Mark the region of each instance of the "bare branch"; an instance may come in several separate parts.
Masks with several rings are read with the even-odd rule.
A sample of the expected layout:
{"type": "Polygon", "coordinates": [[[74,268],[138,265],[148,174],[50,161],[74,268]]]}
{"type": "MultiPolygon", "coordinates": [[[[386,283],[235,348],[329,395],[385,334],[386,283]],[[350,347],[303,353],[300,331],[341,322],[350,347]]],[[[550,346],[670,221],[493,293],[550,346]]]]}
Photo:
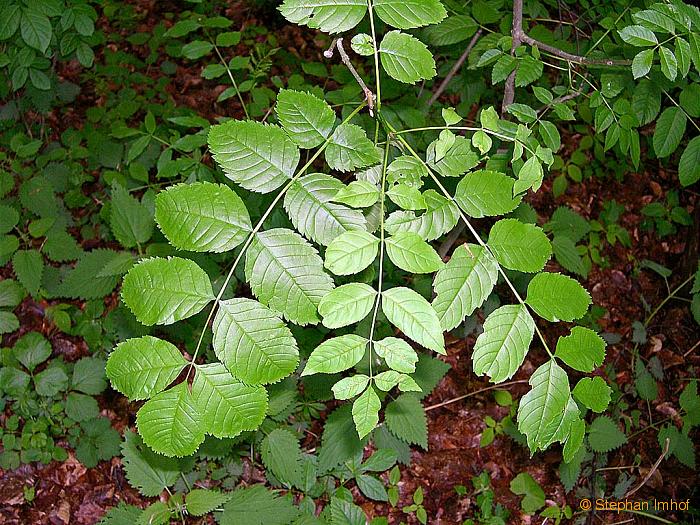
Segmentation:
{"type": "Polygon", "coordinates": [[[460,69],[482,34],[482,29],[479,29],[473,36],[466,49],[455,63],[437,89],[433,94],[428,102],[427,106],[430,107],[438,99],[454,76],[460,69]]]}
{"type": "Polygon", "coordinates": [[[531,37],[523,32],[520,38],[521,42],[526,43],[531,46],[535,46],[544,51],[569,62],[585,65],[618,66],[626,66],[631,64],[631,60],[621,59],[598,59],[572,54],[539,41],[531,37]]]}
{"type": "Polygon", "coordinates": [[[361,88],[364,93],[371,114],[374,106],[374,95],[370,89],[369,89],[352,64],[343,46],[343,38],[337,38],[336,45],[342,61],[349,70],[361,88]]]}
{"type": "Polygon", "coordinates": [[[654,464],[641,482],[635,487],[625,494],[624,498],[626,499],[635,493],[646,484],[651,477],[658,468],[661,462],[664,458],[668,452],[670,445],[670,439],[667,437],[665,440],[664,446],[662,452],[660,456],[654,464]]]}
{"type": "MultiPolygon", "coordinates": [[[[511,33],[512,37],[511,56],[514,56],[516,49],[520,46],[522,37],[524,33],[522,29],[523,9],[523,0],[514,0],[513,5],[513,16],[512,29],[511,33]]],[[[501,109],[501,115],[505,114],[507,107],[514,102],[515,92],[515,80],[517,67],[508,76],[505,83],[504,94],[501,109]]]]}

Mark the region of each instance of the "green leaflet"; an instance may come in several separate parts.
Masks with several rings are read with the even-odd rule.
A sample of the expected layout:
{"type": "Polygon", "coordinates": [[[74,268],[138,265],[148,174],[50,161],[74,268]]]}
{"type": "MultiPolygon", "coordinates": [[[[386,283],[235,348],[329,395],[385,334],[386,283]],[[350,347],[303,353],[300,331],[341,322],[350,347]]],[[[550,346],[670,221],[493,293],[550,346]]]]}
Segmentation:
{"type": "Polygon", "coordinates": [[[322,297],[333,288],[332,279],[322,270],[322,261],[315,249],[298,234],[290,230],[278,228],[258,233],[246,253],[245,274],[253,292],[261,303],[280,313],[289,320],[301,325],[318,323],[317,307],[322,297]]]}
{"type": "Polygon", "coordinates": [[[552,322],[563,321],[572,321],[585,315],[591,302],[591,297],[579,282],[569,277],[556,273],[543,272],[537,275],[529,282],[526,301],[540,316],[552,322]]]}
{"type": "Polygon", "coordinates": [[[599,335],[592,330],[584,327],[577,327],[573,327],[569,336],[561,337],[557,342],[555,356],[559,358],[570,367],[583,372],[592,372],[596,367],[601,365],[605,357],[605,353],[606,343],[599,335]]]}
{"type": "Polygon", "coordinates": [[[459,217],[459,209],[453,202],[431,189],[426,191],[423,195],[428,210],[418,216],[413,212],[399,210],[390,214],[385,224],[386,231],[393,235],[403,231],[416,233],[422,238],[427,241],[435,240],[452,229],[457,224],[459,217]]]}
{"type": "Polygon", "coordinates": [[[529,383],[532,388],[520,401],[517,417],[519,430],[526,435],[528,446],[533,453],[550,442],[558,427],[570,397],[569,383],[567,373],[551,359],[537,369],[531,377],[529,383]]]}
{"type": "Polygon", "coordinates": [[[222,364],[215,363],[198,366],[192,386],[192,395],[200,415],[199,427],[202,431],[220,438],[227,437],[233,437],[246,430],[256,430],[266,415],[268,403],[265,387],[247,385],[235,379],[222,364]]]}
{"type": "Polygon", "coordinates": [[[376,259],[379,247],[379,239],[370,233],[359,230],[349,231],[333,239],[326,250],[324,266],[330,271],[337,275],[349,275],[358,273],[363,270],[368,266],[376,259]]]}
{"type": "Polygon", "coordinates": [[[403,210],[415,210],[426,209],[426,205],[425,200],[418,189],[405,183],[400,183],[391,187],[386,193],[389,198],[393,202],[403,210]]]}
{"type": "Polygon", "coordinates": [[[381,407],[381,402],[374,388],[371,385],[363,394],[354,401],[352,408],[352,415],[359,438],[362,439],[372,431],[377,426],[379,419],[378,413],[381,407]]]}
{"type": "Polygon", "coordinates": [[[319,373],[325,373],[330,374],[344,371],[357,364],[364,356],[366,352],[368,340],[357,335],[349,334],[329,339],[320,344],[311,354],[301,375],[304,376],[319,373]]]}
{"type": "Polygon", "coordinates": [[[516,208],[522,199],[521,194],[513,198],[513,191],[514,179],[498,172],[487,170],[479,170],[466,174],[457,186],[455,199],[460,207],[469,215],[476,218],[487,216],[503,215],[512,211],[516,208]]]}
{"type": "Polygon", "coordinates": [[[418,361],[418,356],[413,348],[404,340],[394,337],[387,337],[374,343],[373,347],[376,354],[384,359],[389,367],[399,372],[406,373],[412,373],[416,371],[416,364],[418,361]]]}
{"type": "Polygon", "coordinates": [[[202,428],[202,415],[187,384],[183,382],[170,389],[156,395],[146,402],[138,412],[136,420],[139,432],[147,445],[155,451],[169,457],[176,456],[180,457],[189,455],[195,452],[204,439],[204,432],[202,428]]]}
{"type": "Polygon", "coordinates": [[[410,29],[438,23],[447,16],[447,12],[439,0],[379,0],[373,4],[373,6],[378,17],[391,26],[401,29],[410,29]]]}
{"type": "Polygon", "coordinates": [[[187,363],[178,349],[169,342],[150,336],[144,336],[139,338],[132,338],[118,344],[109,356],[106,367],[106,372],[114,388],[132,400],[147,399],[161,391],[176,379],[187,363]]]}
{"type": "Polygon", "coordinates": [[[324,101],[309,93],[282,89],[277,96],[276,109],[279,121],[292,140],[301,148],[313,148],[322,144],[330,135],[335,124],[336,116],[331,107],[324,101]]]}
{"type": "Polygon", "coordinates": [[[429,176],[426,166],[418,159],[411,156],[400,156],[390,163],[387,169],[387,178],[390,183],[403,183],[415,188],[420,188],[423,182],[423,179],[429,176]]]}
{"type": "Polygon", "coordinates": [[[525,305],[505,305],[492,312],[487,318],[483,327],[485,331],[477,337],[472,357],[474,373],[478,375],[488,374],[493,383],[498,383],[510,378],[514,375],[522,363],[528,350],[534,334],[535,324],[525,305]]]}
{"type": "Polygon", "coordinates": [[[213,322],[213,347],[217,356],[233,376],[250,385],[264,384],[276,382],[292,373],[297,367],[299,360],[299,354],[296,342],[291,332],[281,319],[270,310],[254,300],[242,298],[234,298],[220,303],[219,308],[213,322]]]}
{"type": "Polygon", "coordinates": [[[193,261],[176,257],[162,258],[157,257],[143,260],[129,270],[122,285],[122,299],[141,323],[148,326],[156,324],[170,324],[194,315],[203,309],[214,297],[210,281],[206,273],[193,261]]]}
{"type": "Polygon", "coordinates": [[[363,374],[358,374],[344,378],[338,381],[332,388],[335,398],[339,400],[346,400],[356,396],[363,392],[367,386],[371,378],[363,374]]]}
{"type": "Polygon", "coordinates": [[[362,0],[285,0],[279,8],[282,15],[291,22],[308,26],[331,34],[347,31],[356,26],[364,17],[367,11],[367,3],[362,0]]]}
{"type": "Polygon", "coordinates": [[[335,129],[325,152],[326,161],[332,169],[342,171],[350,171],[359,168],[363,168],[380,162],[381,158],[377,148],[367,137],[363,129],[356,125],[352,124],[342,124],[335,129]]]}
{"type": "Polygon", "coordinates": [[[300,157],[299,150],[282,128],[253,121],[240,121],[232,120],[210,128],[208,140],[210,149],[217,163],[222,169],[225,175],[246,189],[261,193],[267,193],[276,189],[293,176],[300,157]]]}
{"type": "Polygon", "coordinates": [[[284,207],[295,228],[304,236],[322,245],[326,246],[341,234],[351,230],[366,230],[366,220],[361,212],[331,201],[344,186],[341,181],[331,176],[319,173],[315,173],[302,177],[294,182],[287,192],[284,199],[284,207]]]}
{"type": "Polygon", "coordinates": [[[479,163],[479,157],[471,146],[469,140],[461,136],[455,136],[450,134],[446,136],[454,137],[446,151],[439,152],[439,146],[443,143],[438,139],[429,145],[426,151],[426,162],[430,167],[444,177],[455,177],[460,176],[479,163]]]}
{"type": "Polygon", "coordinates": [[[379,50],[381,63],[385,71],[393,78],[401,82],[413,84],[420,80],[433,78],[436,74],[435,63],[432,55],[425,45],[413,36],[397,31],[391,31],[386,33],[380,45],[379,50]]]}
{"type": "Polygon", "coordinates": [[[572,393],[575,398],[593,411],[599,413],[603,412],[607,407],[611,398],[612,389],[608,386],[603,378],[598,376],[594,377],[585,377],[580,380],[574,388],[572,393]]]}
{"type": "Polygon", "coordinates": [[[373,205],[379,200],[379,190],[375,184],[365,180],[358,180],[350,182],[347,186],[342,186],[333,198],[333,201],[355,208],[365,208],[373,205]]]}
{"type": "Polygon", "coordinates": [[[531,224],[525,224],[515,219],[501,219],[491,229],[488,244],[493,254],[499,263],[509,269],[524,272],[537,272],[542,270],[552,254],[551,244],[540,228],[531,224]]]}
{"type": "Polygon", "coordinates": [[[433,46],[443,46],[452,45],[468,39],[476,32],[479,26],[474,19],[468,16],[460,15],[450,15],[438,24],[433,26],[427,27],[421,31],[421,39],[425,42],[433,46]]]}
{"type": "Polygon", "coordinates": [[[376,299],[377,292],[369,285],[362,283],[349,283],[333,289],[323,297],[318,306],[318,311],[322,318],[323,325],[329,328],[338,328],[358,322],[365,318],[371,310],[376,299]]]}
{"type": "Polygon", "coordinates": [[[653,144],[655,153],[659,158],[663,158],[672,154],[678,147],[685,133],[687,118],[683,110],[674,106],[665,109],[657,120],[656,126],[653,137],[653,144]]]}
{"type": "Polygon", "coordinates": [[[157,194],[155,217],[159,227],[170,243],[178,249],[198,252],[209,251],[217,253],[231,250],[243,242],[252,229],[251,221],[245,205],[238,195],[228,186],[206,182],[189,184],[177,184],[157,194]]]}
{"type": "Polygon", "coordinates": [[[444,339],[439,320],[431,305],[418,293],[408,288],[402,287],[397,287],[382,292],[382,309],[388,320],[397,327],[408,337],[419,344],[440,354],[445,354],[444,339]]]}
{"type": "Polygon", "coordinates": [[[393,263],[398,267],[408,272],[415,273],[432,273],[442,268],[444,264],[437,252],[417,234],[412,232],[398,232],[385,240],[387,254],[393,263]]]}
{"type": "Polygon", "coordinates": [[[464,244],[456,248],[447,264],[436,273],[433,286],[436,294],[432,304],[440,320],[442,328],[446,331],[452,330],[456,327],[477,308],[481,306],[491,292],[497,280],[498,274],[498,264],[486,248],[472,244],[464,244]]]}

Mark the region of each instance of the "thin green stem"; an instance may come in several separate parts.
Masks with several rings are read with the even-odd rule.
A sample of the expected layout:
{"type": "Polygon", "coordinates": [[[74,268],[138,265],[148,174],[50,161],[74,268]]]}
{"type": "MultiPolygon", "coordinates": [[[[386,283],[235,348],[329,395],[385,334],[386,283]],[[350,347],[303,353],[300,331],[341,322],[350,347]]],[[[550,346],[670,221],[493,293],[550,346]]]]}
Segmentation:
{"type": "Polygon", "coordinates": [[[682,106],[680,106],[676,101],[666,90],[662,89],[663,92],[668,99],[679,109],[686,115],[686,117],[696,129],[696,130],[700,132],[700,127],[693,119],[685,110],[682,106]]]}
{"type": "MultiPolygon", "coordinates": [[[[429,126],[425,127],[413,128],[400,131],[391,131],[397,137],[404,134],[423,131],[436,131],[440,130],[461,131],[471,131],[473,132],[480,131],[505,141],[514,142],[514,138],[493,131],[486,128],[478,127],[456,126],[429,126]]],[[[523,143],[523,147],[529,152],[534,155],[534,151],[530,149],[527,145],[523,143]]]]}
{"type": "Polygon", "coordinates": [[[584,56],[588,56],[590,52],[592,52],[613,29],[626,13],[632,6],[633,2],[630,2],[628,5],[617,18],[610,28],[605,31],[598,40],[594,43],[592,47],[587,50],[584,56]]]}
{"type": "MultiPolygon", "coordinates": [[[[236,268],[244,254],[267,219],[273,211],[275,207],[294,183],[313,163],[325,149],[332,139],[329,136],[314,154],[297,172],[277,195],[249,234],[238,255],[234,261],[216,297],[205,322],[190,362],[185,380],[187,382],[191,373],[192,369],[196,366],[195,362],[202,345],[203,340],[207,329],[212,320],[217,307],[222,298],[224,293],[234,274],[236,268]]],[[[342,124],[348,122],[366,106],[366,102],[363,102],[345,118],[342,124]]]]}
{"type": "Polygon", "coordinates": [[[380,74],[378,49],[377,46],[378,46],[376,34],[372,0],[368,0],[368,8],[370,21],[371,33],[373,45],[374,62],[375,70],[376,108],[377,113],[379,113],[381,106],[381,97],[380,74]]]}
{"type": "Polygon", "coordinates": [[[214,40],[209,36],[207,31],[207,36],[214,47],[214,49],[221,63],[224,67],[235,91],[244,112],[246,119],[250,119],[247,107],[243,99],[235,79],[226,61],[220,51],[214,40]]]}
{"type": "MultiPolygon", "coordinates": [[[[398,135],[397,138],[411,154],[415,158],[424,166],[432,179],[447,199],[454,203],[454,198],[442,184],[431,168],[427,164],[415,151],[405,139],[398,135]]],[[[471,224],[469,220],[457,204],[457,209],[460,217],[464,222],[471,233],[480,245],[487,250],[493,255],[490,249],[471,224]]],[[[528,308],[525,302],[517,291],[512,283],[505,273],[501,265],[497,264],[499,272],[520,304],[528,308]]],[[[535,330],[546,352],[553,358],[553,355],[544,337],[536,323],[535,324],[535,330]]],[[[391,133],[395,133],[393,128],[390,123],[382,119],[383,123],[391,133]]]]}
{"type": "Polygon", "coordinates": [[[385,247],[385,229],[384,225],[385,213],[385,194],[386,176],[390,144],[390,140],[387,140],[385,144],[382,170],[380,194],[380,239],[379,262],[379,270],[377,290],[377,295],[373,311],[369,337],[370,344],[369,359],[369,377],[373,378],[372,367],[372,352],[374,344],[374,337],[376,321],[381,300],[381,296],[383,284],[383,267],[385,247]]]}
{"type": "Polygon", "coordinates": [[[658,313],[670,300],[688,284],[694,279],[694,275],[692,275],[685,280],[677,287],[662,301],[658,304],[656,308],[652,311],[644,322],[644,326],[647,327],[651,321],[658,313]]]}

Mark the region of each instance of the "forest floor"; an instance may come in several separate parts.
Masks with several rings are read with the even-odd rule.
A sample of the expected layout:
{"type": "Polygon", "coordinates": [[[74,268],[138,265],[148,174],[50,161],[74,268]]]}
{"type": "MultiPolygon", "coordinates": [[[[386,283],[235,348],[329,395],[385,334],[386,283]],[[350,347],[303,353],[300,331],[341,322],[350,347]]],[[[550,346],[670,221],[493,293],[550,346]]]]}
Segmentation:
{"type": "MultiPolygon", "coordinates": [[[[452,369],[425,402],[428,412],[429,450],[414,449],[411,466],[401,468],[400,501],[396,508],[366,500],[356,492],[357,500],[370,517],[390,516],[390,523],[418,523],[400,511],[418,486],[425,492],[425,506],[432,524],[455,525],[472,516],[476,505],[468,496],[459,496],[453,488],[459,484],[470,488],[472,477],[488,471],[495,494],[495,501],[510,509],[512,523],[530,523],[530,518],[520,513],[520,497],[509,491],[510,480],[520,472],[529,472],[543,488],[549,501],[569,504],[576,512],[579,503],[573,491],[567,494],[558,477],[559,451],[543,452],[534,457],[508,437],[500,434],[487,448],[479,445],[486,415],[501,420],[508,410],[495,404],[488,383],[472,374],[470,358],[474,338],[459,339],[448,336],[448,354],[444,359],[452,369]]],[[[608,173],[571,185],[561,197],[553,198],[550,178],[530,201],[543,223],[558,206],[568,206],[588,219],[596,219],[606,201],[615,200],[625,208],[619,223],[630,232],[632,247],[606,245],[603,254],[609,264],[604,268],[595,267],[582,283],[591,293],[594,303],[606,310],[598,322],[604,332],[619,335],[619,342],[609,345],[606,363],[613,363],[622,392],[634,382],[632,328],[634,321],[644,321],[652,309],[668,296],[664,279],[650,271],[635,272],[635,261],[652,260],[674,271],[668,283],[672,289],[692,272],[697,256],[700,195],[684,190],[680,202],[695,218],[695,225],[660,240],[653,232],[643,231],[641,208],[647,203],[663,199],[667,192],[677,187],[677,176],[649,163],[640,173],[627,173],[621,182],[608,173]]],[[[0,524],[88,525],[97,522],[107,509],[122,501],[145,506],[147,501],[128,485],[119,457],[88,470],[72,456],[62,463],[24,465],[14,471],[0,471],[0,524]],[[23,487],[34,486],[37,492],[31,505],[25,504],[23,487]]],[[[660,357],[666,379],[660,386],[658,398],[648,406],[635,398],[645,426],[673,415],[691,367],[700,367],[700,335],[685,302],[669,301],[648,326],[648,342],[638,349],[643,358],[660,357]]],[[[187,105],[209,120],[222,116],[242,116],[233,98],[223,106],[215,102],[219,91],[183,62],[168,89],[176,104],[187,105]]],[[[615,485],[621,470],[643,478],[661,454],[655,431],[638,433],[627,445],[609,454],[606,472],[608,490],[615,485]]],[[[672,458],[661,463],[634,499],[687,500],[698,483],[695,473],[672,458]]],[[[56,350],[72,361],[88,353],[84,343],[51,329],[28,298],[18,311],[23,333],[32,329],[43,332],[56,350]]],[[[84,88],[70,112],[48,116],[58,133],[67,126],[81,127],[87,108],[100,104],[92,86],[84,84],[77,72],[67,67],[63,75],[84,88]]],[[[314,31],[285,25],[276,30],[279,45],[303,57],[320,59],[323,49],[314,42],[314,31]]],[[[110,391],[98,398],[102,414],[109,417],[118,431],[134,426],[134,412],[123,397],[110,391]]],[[[535,346],[508,388],[518,398],[527,390],[526,380],[547,354],[535,346]]],[[[139,9],[145,12],[138,31],[148,31],[161,20],[161,14],[178,8],[168,2],[138,1],[139,9]]],[[[244,24],[262,23],[251,10],[233,5],[228,15],[244,24]]],[[[591,513],[591,523],[610,523],[622,519],[617,516],[591,513]]],[[[260,481],[260,472],[252,467],[243,472],[242,482],[260,481]]],[[[561,329],[541,323],[546,339],[554,341],[561,329]]],[[[576,135],[564,136],[564,151],[572,150],[579,139],[576,135]]],[[[126,44],[130,52],[145,56],[149,50],[126,44]]],[[[107,20],[97,23],[106,33],[112,31],[107,20]]],[[[679,516],[671,513],[664,517],[675,522],[679,516]]],[[[202,523],[202,518],[191,518],[191,523],[202,523]]],[[[547,269],[559,269],[553,261],[547,269]]],[[[116,294],[107,301],[117,302],[116,294]]]]}

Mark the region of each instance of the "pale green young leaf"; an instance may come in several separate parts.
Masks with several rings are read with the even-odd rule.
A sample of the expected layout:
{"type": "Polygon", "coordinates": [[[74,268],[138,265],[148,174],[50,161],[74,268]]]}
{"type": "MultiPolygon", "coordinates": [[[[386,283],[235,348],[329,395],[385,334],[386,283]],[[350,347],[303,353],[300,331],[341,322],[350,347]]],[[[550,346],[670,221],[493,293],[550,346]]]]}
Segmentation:
{"type": "Polygon", "coordinates": [[[351,42],[351,48],[358,54],[362,56],[371,56],[374,51],[374,45],[373,40],[371,36],[365,33],[359,33],[352,37],[351,42]]]}
{"type": "Polygon", "coordinates": [[[261,193],[267,193],[276,189],[292,177],[300,157],[299,150],[282,128],[253,121],[241,121],[232,120],[210,127],[208,140],[210,149],[216,161],[222,169],[225,175],[246,189],[261,193]]]}
{"type": "Polygon", "coordinates": [[[314,173],[302,177],[293,183],[287,192],[284,199],[284,207],[295,228],[304,236],[322,245],[326,246],[343,233],[350,230],[366,230],[366,220],[361,212],[333,202],[335,195],[344,187],[341,181],[330,176],[320,173],[314,173]]]}
{"type": "Polygon", "coordinates": [[[432,304],[439,318],[442,327],[446,332],[456,327],[477,308],[481,306],[491,292],[497,280],[498,274],[498,264],[489,251],[485,248],[472,244],[465,244],[457,247],[446,265],[435,274],[434,287],[436,296],[432,304]]]}
{"type": "Polygon", "coordinates": [[[332,390],[336,399],[341,400],[345,400],[350,399],[358,395],[364,391],[368,384],[370,379],[369,377],[363,374],[359,374],[344,378],[333,385],[332,390]]]}
{"type": "Polygon", "coordinates": [[[672,154],[678,147],[685,133],[687,120],[686,115],[683,110],[674,106],[665,109],[657,121],[653,137],[653,144],[656,155],[660,158],[664,158],[672,154]]]}
{"type": "Polygon", "coordinates": [[[162,258],[157,257],[143,260],[128,271],[122,286],[122,299],[141,323],[148,326],[156,324],[170,324],[189,317],[201,311],[214,297],[210,280],[206,273],[193,261],[176,257],[162,258]]]}
{"type": "Polygon", "coordinates": [[[321,259],[315,249],[299,235],[291,230],[279,228],[258,233],[246,253],[245,274],[253,292],[260,302],[283,315],[286,319],[301,325],[318,322],[317,307],[322,297],[333,288],[332,278],[323,271],[321,259]]]}
{"type": "Polygon", "coordinates": [[[408,374],[416,371],[416,364],[418,361],[418,356],[414,349],[404,340],[394,337],[387,337],[373,343],[373,349],[378,356],[384,359],[389,367],[396,371],[408,374]]]}
{"type": "Polygon", "coordinates": [[[627,43],[637,47],[646,47],[658,44],[657,36],[650,30],[640,25],[632,25],[619,30],[618,32],[621,38],[627,43]]]}
{"type": "Polygon", "coordinates": [[[401,392],[421,392],[421,388],[410,376],[394,370],[389,370],[380,373],[374,376],[375,385],[381,390],[387,392],[397,386],[401,392]]]}
{"type": "Polygon", "coordinates": [[[146,243],[152,236],[154,224],[153,217],[147,206],[129,194],[127,190],[120,185],[115,183],[112,187],[111,195],[110,220],[110,225],[115,238],[126,248],[132,248],[146,243]]]}
{"type": "Polygon", "coordinates": [[[202,416],[193,396],[190,392],[187,383],[183,382],[168,390],[157,394],[149,400],[139,409],[136,419],[137,426],[145,444],[160,454],[171,457],[176,456],[180,457],[189,455],[195,452],[204,439],[202,416]]]}
{"type": "Polygon", "coordinates": [[[399,207],[404,210],[417,210],[426,209],[427,205],[423,196],[417,188],[404,183],[400,183],[391,187],[386,193],[390,200],[399,207]]]}
{"type": "Polygon", "coordinates": [[[457,203],[467,214],[475,218],[480,218],[486,216],[493,216],[506,214],[514,210],[523,198],[519,195],[513,198],[513,191],[514,179],[501,173],[489,170],[480,170],[466,174],[457,186],[455,196],[457,203]]]}
{"type": "Polygon", "coordinates": [[[187,363],[178,349],[167,341],[150,336],[144,336],[137,338],[132,338],[118,344],[109,356],[106,367],[106,373],[114,388],[132,400],[148,399],[165,388],[174,381],[187,363]]]}
{"type": "Polygon", "coordinates": [[[431,273],[436,271],[443,267],[444,263],[436,251],[417,234],[412,232],[397,232],[396,234],[386,239],[386,250],[389,257],[396,266],[408,272],[417,274],[424,273],[431,273]]]}
{"type": "Polygon", "coordinates": [[[557,273],[544,272],[537,275],[529,282],[526,301],[538,315],[552,322],[563,321],[569,322],[583,317],[586,313],[591,302],[591,296],[578,281],[567,276],[557,273]]]}
{"type": "Polygon", "coordinates": [[[195,488],[187,493],[185,497],[185,506],[187,513],[193,516],[203,516],[213,511],[221,506],[231,497],[231,493],[224,493],[217,490],[209,489],[203,489],[195,488]]]}
{"type": "Polygon", "coordinates": [[[638,53],[634,58],[632,62],[632,67],[633,77],[636,79],[640,78],[648,74],[653,64],[654,49],[647,49],[638,53]]]}
{"type": "Polygon", "coordinates": [[[368,340],[357,335],[352,334],[348,334],[326,340],[313,350],[301,375],[304,376],[319,373],[331,374],[344,371],[356,365],[364,356],[366,352],[368,340]]]}
{"type": "Polygon", "coordinates": [[[392,235],[404,231],[416,233],[426,241],[435,240],[452,229],[456,225],[459,218],[459,209],[455,203],[439,194],[435,190],[429,189],[423,195],[428,210],[417,216],[413,211],[394,211],[388,218],[385,224],[386,230],[392,235]]]}
{"type": "Polygon", "coordinates": [[[218,253],[231,250],[243,242],[252,229],[251,221],[245,205],[239,196],[228,186],[206,182],[198,182],[191,184],[177,184],[157,194],[155,217],[159,227],[170,243],[178,249],[199,252],[208,251],[218,253]]]}
{"type": "Polygon", "coordinates": [[[608,416],[598,416],[591,424],[588,430],[588,441],[593,451],[602,453],[610,451],[620,447],[627,442],[627,437],[608,416]]]}
{"type": "Polygon", "coordinates": [[[298,440],[291,431],[283,428],[277,428],[268,434],[263,440],[261,444],[261,456],[264,464],[279,481],[290,486],[303,487],[302,455],[298,440]]]}
{"type": "Polygon", "coordinates": [[[681,156],[678,167],[678,173],[681,184],[685,187],[689,186],[700,180],[700,137],[694,137],[688,144],[681,156]]]}
{"type": "Polygon", "coordinates": [[[328,164],[332,169],[344,172],[366,167],[379,163],[381,160],[378,150],[372,142],[368,139],[366,134],[362,128],[353,124],[342,124],[336,128],[325,151],[325,157],[328,164]]]}
{"type": "Polygon", "coordinates": [[[352,415],[356,430],[360,439],[364,438],[367,435],[377,426],[379,419],[379,411],[381,407],[381,402],[374,388],[371,385],[363,394],[354,401],[352,408],[352,415]]]}
{"type": "Polygon", "coordinates": [[[447,12],[439,0],[377,0],[373,6],[378,17],[389,25],[396,28],[403,29],[410,29],[438,23],[447,16],[447,12]]]}
{"type": "Polygon", "coordinates": [[[444,338],[441,325],[437,315],[430,304],[418,293],[408,288],[402,287],[396,287],[382,292],[382,309],[388,320],[397,327],[408,337],[419,344],[438,353],[445,354],[444,338]]]}
{"type": "Polygon", "coordinates": [[[29,250],[19,250],[15,252],[12,258],[12,265],[16,278],[31,295],[36,297],[39,291],[44,270],[44,263],[40,253],[34,249],[29,250]]]}
{"type": "Polygon", "coordinates": [[[335,124],[336,116],[332,108],[323,100],[309,93],[291,90],[281,89],[277,96],[276,110],[280,123],[292,140],[301,148],[313,148],[322,144],[330,135],[335,124]]]}
{"type": "Polygon", "coordinates": [[[531,343],[534,334],[535,324],[525,305],[505,305],[492,312],[487,318],[483,326],[484,330],[476,340],[472,356],[473,367],[475,374],[482,375],[487,374],[492,382],[499,383],[512,377],[522,364],[531,343]]]}
{"type": "Polygon", "coordinates": [[[234,437],[243,431],[254,430],[261,424],[266,414],[268,405],[267,393],[264,387],[248,385],[234,378],[222,364],[218,363],[198,365],[192,387],[192,397],[201,416],[201,421],[199,425],[202,431],[219,438],[234,437]]]}
{"type": "Polygon", "coordinates": [[[333,34],[347,31],[355,27],[364,17],[367,11],[367,3],[362,0],[285,0],[278,9],[285,18],[291,22],[333,34]]]}
{"type": "Polygon", "coordinates": [[[379,190],[376,185],[364,180],[352,181],[348,186],[342,186],[333,198],[333,201],[355,208],[363,208],[370,207],[378,201],[379,197],[379,190]]]}
{"type": "Polygon", "coordinates": [[[518,429],[526,435],[529,449],[533,452],[549,443],[557,428],[557,422],[561,419],[570,398],[570,391],[567,373],[551,359],[537,369],[530,378],[529,383],[533,388],[521,399],[518,410],[518,429]]]}
{"type": "Polygon", "coordinates": [[[580,380],[574,388],[572,392],[573,396],[580,402],[593,411],[601,414],[606,409],[610,402],[612,390],[607,384],[603,378],[596,376],[594,377],[585,377],[580,380]]]}
{"type": "Polygon", "coordinates": [[[385,71],[393,78],[401,82],[413,84],[420,80],[433,78],[436,74],[435,63],[432,55],[426,46],[413,36],[397,31],[390,31],[384,36],[379,49],[381,63],[385,71]]]}
{"type": "Polygon", "coordinates": [[[541,229],[535,225],[522,223],[516,219],[501,219],[491,229],[488,244],[497,261],[508,269],[524,272],[537,272],[543,269],[545,264],[551,256],[552,252],[551,244],[541,229]]]}
{"type": "Polygon", "coordinates": [[[428,445],[428,441],[427,420],[424,408],[419,399],[415,394],[403,394],[387,405],[385,412],[385,421],[388,428],[393,435],[410,444],[417,444],[427,451],[428,445]]]}
{"type": "Polygon", "coordinates": [[[369,285],[362,283],[349,283],[333,289],[322,298],[318,306],[318,311],[322,318],[323,325],[331,329],[343,327],[361,321],[369,314],[376,299],[377,292],[369,285]]]}
{"type": "Polygon", "coordinates": [[[212,325],[213,337],[212,345],[217,356],[233,376],[250,385],[264,384],[276,382],[292,373],[299,363],[299,354],[296,342],[291,332],[281,319],[270,310],[255,300],[243,298],[234,298],[220,303],[212,325]]]}
{"type": "Polygon", "coordinates": [[[368,267],[377,257],[379,246],[379,239],[367,231],[353,230],[342,234],[331,241],[326,251],[324,264],[327,269],[336,275],[350,275],[358,273],[368,267]]]}
{"type": "Polygon", "coordinates": [[[558,339],[556,347],[555,356],[560,359],[569,366],[581,372],[592,372],[594,368],[601,365],[605,357],[605,353],[606,343],[600,336],[591,329],[579,326],[572,328],[570,335],[558,339]]]}

